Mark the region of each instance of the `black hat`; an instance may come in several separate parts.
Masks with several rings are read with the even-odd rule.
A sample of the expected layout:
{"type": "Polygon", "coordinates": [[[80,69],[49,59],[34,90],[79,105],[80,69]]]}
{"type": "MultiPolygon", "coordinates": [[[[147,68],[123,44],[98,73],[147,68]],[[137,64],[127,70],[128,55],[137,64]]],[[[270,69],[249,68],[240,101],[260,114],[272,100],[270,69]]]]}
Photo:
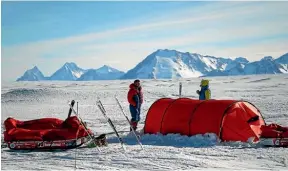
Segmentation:
{"type": "Polygon", "coordinates": [[[141,80],[137,79],[133,81],[135,82],[133,83],[140,82],[140,81],[141,80]]]}

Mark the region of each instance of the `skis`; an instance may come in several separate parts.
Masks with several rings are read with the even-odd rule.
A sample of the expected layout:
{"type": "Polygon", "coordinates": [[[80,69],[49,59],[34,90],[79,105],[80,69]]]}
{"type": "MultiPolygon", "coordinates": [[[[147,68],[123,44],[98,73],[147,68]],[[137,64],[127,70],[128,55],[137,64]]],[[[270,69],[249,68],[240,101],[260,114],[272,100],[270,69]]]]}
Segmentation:
{"type": "MultiPolygon", "coordinates": [[[[68,118],[71,116],[72,110],[71,108],[69,108],[68,115],[67,119],[68,118]]],[[[75,101],[73,100],[72,99],[71,104],[72,108],[74,107],[75,101]]],[[[78,112],[77,111],[77,113],[78,113],[78,112]]]]}
{"type": "MultiPolygon", "coordinates": [[[[75,104],[75,102],[73,99],[69,105],[71,110],[76,116],[80,122],[80,123],[84,128],[84,129],[88,135],[90,139],[91,140],[92,140],[94,144],[97,148],[100,153],[101,151],[99,147],[98,147],[94,141],[94,139],[93,135],[89,135],[91,134],[89,133],[87,128],[80,117],[79,116],[78,114],[73,107],[72,104],[75,104]]],[[[70,113],[70,110],[69,111],[70,113]]]]}
{"type": "Polygon", "coordinates": [[[137,140],[139,145],[140,145],[142,150],[143,150],[143,148],[142,144],[139,139],[139,138],[136,134],[135,130],[134,130],[132,125],[124,111],[117,97],[115,97],[116,100],[118,105],[120,108],[122,112],[122,113],[126,119],[128,123],[129,124],[132,131],[134,135],[137,140]]]}
{"type": "Polygon", "coordinates": [[[121,144],[122,147],[125,152],[126,150],[126,148],[125,148],[123,139],[121,138],[112,121],[111,120],[106,114],[106,110],[105,110],[103,105],[102,104],[100,100],[98,100],[97,103],[97,105],[103,115],[111,127],[115,133],[118,139],[121,144]]]}
{"type": "MultiPolygon", "coordinates": [[[[126,148],[123,140],[119,133],[123,132],[127,132],[125,131],[117,131],[117,130],[111,119],[108,117],[106,113],[107,113],[100,99],[96,102],[97,106],[113,130],[113,132],[105,134],[102,135],[104,135],[115,134],[117,137],[124,151],[126,152],[126,148]]],[[[73,106],[75,102],[73,99],[70,104],[69,103],[70,109],[68,115],[69,116],[71,116],[72,111],[76,116],[80,122],[84,127],[86,132],[89,136],[89,137],[92,141],[89,146],[97,147],[97,148],[99,152],[101,151],[97,144],[95,142],[96,139],[98,138],[93,135],[90,135],[86,126],[82,120],[79,115],[73,108],[73,106]]],[[[142,144],[139,139],[129,120],[116,96],[115,98],[116,100],[118,105],[120,108],[122,113],[126,119],[132,130],[133,134],[137,140],[138,144],[140,145],[142,150],[143,150],[143,148],[142,144]]]]}

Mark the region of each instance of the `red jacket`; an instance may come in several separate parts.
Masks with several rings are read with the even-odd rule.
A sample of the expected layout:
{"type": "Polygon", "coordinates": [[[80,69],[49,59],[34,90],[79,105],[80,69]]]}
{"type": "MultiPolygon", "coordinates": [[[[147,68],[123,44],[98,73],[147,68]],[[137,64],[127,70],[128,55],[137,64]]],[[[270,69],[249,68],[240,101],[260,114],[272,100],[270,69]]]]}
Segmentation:
{"type": "Polygon", "coordinates": [[[130,88],[128,92],[127,98],[129,103],[134,106],[138,106],[137,105],[133,98],[135,95],[138,95],[140,102],[141,105],[143,102],[143,98],[142,87],[139,87],[138,90],[136,88],[133,83],[131,84],[130,84],[129,88],[130,88]]]}

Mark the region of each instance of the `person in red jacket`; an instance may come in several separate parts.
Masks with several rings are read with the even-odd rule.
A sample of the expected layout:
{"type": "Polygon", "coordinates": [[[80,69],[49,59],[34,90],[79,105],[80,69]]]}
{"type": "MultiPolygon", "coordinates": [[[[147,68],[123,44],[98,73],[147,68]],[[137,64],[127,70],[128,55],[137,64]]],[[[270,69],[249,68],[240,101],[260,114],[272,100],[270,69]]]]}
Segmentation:
{"type": "MultiPolygon", "coordinates": [[[[141,106],[143,102],[143,97],[142,88],[140,84],[140,80],[136,79],[131,85],[130,83],[128,94],[127,96],[129,104],[130,104],[129,107],[131,115],[131,123],[134,130],[138,129],[137,128],[138,123],[140,120],[141,106]]],[[[132,131],[131,129],[130,131],[132,131]]]]}

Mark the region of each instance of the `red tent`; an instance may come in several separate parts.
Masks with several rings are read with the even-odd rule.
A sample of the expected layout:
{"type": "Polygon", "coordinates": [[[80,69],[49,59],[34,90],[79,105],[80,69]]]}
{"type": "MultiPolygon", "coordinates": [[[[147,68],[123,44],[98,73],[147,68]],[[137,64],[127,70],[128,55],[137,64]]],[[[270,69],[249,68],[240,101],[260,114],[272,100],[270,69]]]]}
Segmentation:
{"type": "Polygon", "coordinates": [[[223,141],[242,141],[246,142],[250,137],[256,137],[255,141],[259,140],[261,132],[261,126],[266,124],[259,110],[252,104],[246,101],[226,100],[208,100],[204,101],[185,98],[174,99],[166,98],[162,98],[152,104],[147,114],[144,129],[144,133],[155,134],[159,132],[163,134],[174,133],[179,133],[183,135],[191,136],[196,134],[215,133],[223,141]]]}

